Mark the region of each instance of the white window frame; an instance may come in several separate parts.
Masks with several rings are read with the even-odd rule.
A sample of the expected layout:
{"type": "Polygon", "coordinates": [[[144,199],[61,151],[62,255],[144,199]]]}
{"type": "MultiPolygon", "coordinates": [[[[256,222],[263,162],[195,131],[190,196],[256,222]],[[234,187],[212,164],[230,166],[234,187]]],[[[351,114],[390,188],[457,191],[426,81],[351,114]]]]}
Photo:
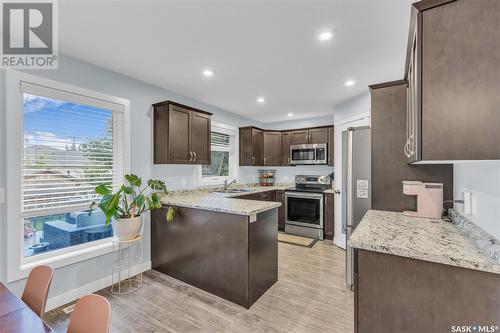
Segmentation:
{"type": "Polygon", "coordinates": [[[202,172],[202,166],[198,166],[198,182],[200,186],[213,186],[222,185],[226,179],[234,179],[238,180],[239,176],[238,159],[239,154],[238,135],[238,128],[231,126],[215,122],[212,122],[211,127],[211,131],[229,135],[230,140],[229,161],[229,176],[207,177],[203,177],[202,172]]]}
{"type": "Polygon", "coordinates": [[[16,71],[7,71],[6,80],[6,121],[8,125],[6,129],[6,171],[7,179],[6,183],[7,243],[6,251],[7,255],[7,283],[27,277],[32,268],[41,264],[48,265],[54,268],[58,268],[106,254],[114,251],[112,239],[108,238],[52,251],[25,258],[24,253],[23,227],[21,182],[22,178],[22,150],[24,139],[24,118],[22,85],[31,87],[29,91],[38,89],[42,92],[51,91],[50,97],[57,98],[57,90],[62,94],[69,93],[74,95],[71,101],[86,104],[92,98],[92,105],[117,111],[123,112],[123,174],[130,173],[130,101],[125,99],[82,88],[68,84],[16,71]]]}

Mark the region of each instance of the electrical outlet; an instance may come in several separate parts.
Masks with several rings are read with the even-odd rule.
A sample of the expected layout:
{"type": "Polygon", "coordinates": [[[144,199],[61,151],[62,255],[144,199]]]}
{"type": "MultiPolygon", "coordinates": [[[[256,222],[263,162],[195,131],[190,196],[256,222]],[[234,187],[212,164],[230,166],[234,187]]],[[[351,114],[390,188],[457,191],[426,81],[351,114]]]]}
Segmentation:
{"type": "Polygon", "coordinates": [[[5,199],[6,201],[5,194],[5,189],[1,188],[0,189],[0,204],[5,204],[5,199]]]}

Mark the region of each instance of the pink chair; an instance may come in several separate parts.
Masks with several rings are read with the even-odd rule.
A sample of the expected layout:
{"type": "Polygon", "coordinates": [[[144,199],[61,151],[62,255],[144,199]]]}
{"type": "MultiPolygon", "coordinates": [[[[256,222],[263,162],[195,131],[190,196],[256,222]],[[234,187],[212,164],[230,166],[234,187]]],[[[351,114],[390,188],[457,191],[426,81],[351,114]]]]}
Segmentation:
{"type": "Polygon", "coordinates": [[[45,310],[48,292],[50,287],[53,275],[54,270],[50,267],[42,265],[36,267],[31,271],[29,275],[23,292],[22,299],[42,320],[45,312],[45,310]]]}
{"type": "Polygon", "coordinates": [[[90,332],[105,333],[109,332],[110,321],[111,317],[111,305],[107,299],[98,295],[92,294],[81,297],[76,304],[74,311],[71,317],[67,333],[85,333],[90,332]]]}

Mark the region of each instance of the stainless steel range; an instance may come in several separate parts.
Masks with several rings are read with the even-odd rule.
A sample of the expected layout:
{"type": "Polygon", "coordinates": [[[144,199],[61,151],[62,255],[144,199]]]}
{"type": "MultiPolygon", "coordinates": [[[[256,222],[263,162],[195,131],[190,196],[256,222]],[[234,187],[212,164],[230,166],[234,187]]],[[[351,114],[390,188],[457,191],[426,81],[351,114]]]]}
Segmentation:
{"type": "Polygon", "coordinates": [[[285,232],[291,234],[319,239],[324,239],[323,227],[324,223],[323,218],[323,193],[325,189],[331,188],[331,180],[329,176],[309,175],[297,175],[295,178],[295,187],[286,189],[285,194],[285,208],[286,212],[285,227],[285,232]]]}

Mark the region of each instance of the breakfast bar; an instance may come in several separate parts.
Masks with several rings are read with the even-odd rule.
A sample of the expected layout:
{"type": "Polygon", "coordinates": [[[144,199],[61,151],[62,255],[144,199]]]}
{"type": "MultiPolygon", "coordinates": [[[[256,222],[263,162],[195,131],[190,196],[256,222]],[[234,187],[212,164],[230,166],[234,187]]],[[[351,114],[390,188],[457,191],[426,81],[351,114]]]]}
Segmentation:
{"type": "Polygon", "coordinates": [[[356,249],[355,286],[355,333],[405,332],[410,333],[451,331],[453,325],[488,327],[500,324],[500,243],[470,222],[463,215],[452,213],[453,224],[439,219],[419,218],[406,216],[402,213],[376,210],[369,210],[352,235],[348,243],[356,249]]]}
{"type": "Polygon", "coordinates": [[[231,198],[224,194],[202,193],[169,195],[162,198],[163,208],[152,213],[151,246],[152,268],[170,276],[247,308],[248,308],[278,280],[278,253],[277,240],[279,203],[231,198]],[[167,209],[172,206],[177,208],[177,215],[172,223],[166,222],[165,217],[167,209]]]}

